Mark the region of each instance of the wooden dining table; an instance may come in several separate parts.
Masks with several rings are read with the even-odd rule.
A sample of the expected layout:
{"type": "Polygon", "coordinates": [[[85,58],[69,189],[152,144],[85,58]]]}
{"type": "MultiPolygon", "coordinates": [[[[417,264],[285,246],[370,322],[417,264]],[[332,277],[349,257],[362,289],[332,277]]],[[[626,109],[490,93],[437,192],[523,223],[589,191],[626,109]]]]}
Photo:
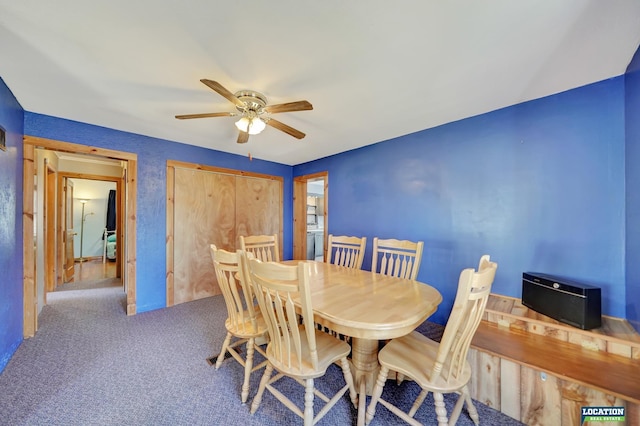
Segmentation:
{"type": "MultiPolygon", "coordinates": [[[[366,398],[373,390],[379,369],[379,365],[377,357],[379,341],[407,335],[434,313],[442,300],[441,294],[432,286],[417,281],[392,277],[363,270],[344,267],[322,262],[309,261],[311,273],[310,282],[312,306],[314,313],[314,320],[319,324],[333,331],[351,338],[352,351],[351,356],[351,364],[359,396],[358,424],[363,424],[366,398]]],[[[282,262],[286,264],[299,263],[299,260],[282,262]]]]}

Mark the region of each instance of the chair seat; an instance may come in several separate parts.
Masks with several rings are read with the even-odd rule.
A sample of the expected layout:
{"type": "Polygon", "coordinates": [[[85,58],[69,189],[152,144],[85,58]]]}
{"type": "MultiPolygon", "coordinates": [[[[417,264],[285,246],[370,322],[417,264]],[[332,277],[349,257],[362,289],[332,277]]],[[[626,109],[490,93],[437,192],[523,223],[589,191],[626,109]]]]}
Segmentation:
{"type": "Polygon", "coordinates": [[[266,352],[275,369],[284,374],[297,377],[301,379],[307,379],[320,377],[324,375],[328,367],[335,362],[347,356],[351,350],[349,344],[333,336],[321,331],[315,330],[315,338],[318,351],[318,364],[316,369],[314,369],[310,360],[310,353],[305,331],[304,324],[299,327],[300,331],[302,354],[302,362],[300,363],[295,353],[290,354],[292,355],[290,366],[280,361],[287,359],[287,356],[276,356],[273,352],[272,344],[268,344],[266,352]]]}
{"type": "Polygon", "coordinates": [[[246,339],[261,336],[267,333],[267,325],[260,313],[256,313],[256,327],[253,326],[252,321],[247,313],[244,322],[236,324],[229,317],[225,322],[225,326],[228,332],[239,338],[244,338],[246,339]]]}
{"type": "Polygon", "coordinates": [[[464,387],[471,377],[471,369],[468,363],[465,364],[462,374],[456,379],[452,378],[448,381],[445,381],[449,367],[448,362],[444,364],[443,371],[433,383],[429,376],[436,359],[439,347],[439,343],[428,338],[418,332],[414,331],[408,335],[391,340],[379,353],[379,360],[380,364],[389,368],[410,378],[423,388],[428,388],[433,391],[444,393],[452,392],[464,387]]]}

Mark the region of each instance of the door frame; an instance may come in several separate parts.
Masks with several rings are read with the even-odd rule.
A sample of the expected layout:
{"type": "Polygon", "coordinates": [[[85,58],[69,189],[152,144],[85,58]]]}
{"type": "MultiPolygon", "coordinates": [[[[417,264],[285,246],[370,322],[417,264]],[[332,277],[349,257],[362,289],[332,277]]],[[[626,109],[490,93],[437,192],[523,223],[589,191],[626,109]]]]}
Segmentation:
{"type": "MultiPolygon", "coordinates": [[[[122,209],[124,196],[125,196],[123,189],[125,179],[122,177],[71,172],[58,171],[58,187],[60,191],[63,185],[63,178],[89,180],[109,182],[114,182],[116,185],[116,227],[117,233],[116,237],[117,241],[122,241],[126,242],[124,216],[122,209]]],[[[116,250],[116,278],[122,278],[122,256],[123,250],[116,250]]],[[[65,218],[61,218],[59,225],[60,232],[58,236],[58,241],[62,241],[62,220],[65,218]]],[[[59,256],[58,264],[61,265],[62,257],[59,256]]],[[[59,244],[59,250],[62,250],[61,246],[59,244]]],[[[122,248],[126,251],[126,247],[122,248]]]]}
{"type": "Polygon", "coordinates": [[[52,167],[47,158],[44,158],[44,184],[43,221],[44,247],[44,303],[46,304],[47,293],[55,290],[57,277],[56,252],[55,237],[56,239],[56,218],[57,214],[56,209],[56,179],[57,171],[52,167]]]}
{"type": "Polygon", "coordinates": [[[24,272],[23,277],[24,309],[23,334],[25,338],[34,336],[37,330],[37,294],[35,274],[34,207],[34,169],[35,148],[77,154],[85,154],[122,161],[127,171],[124,186],[126,197],[126,217],[125,222],[126,234],[121,230],[125,243],[123,278],[127,295],[126,315],[136,315],[136,229],[137,203],[137,154],[133,153],[101,148],[26,135],[22,138],[24,143],[23,156],[23,256],[24,272]]]}
{"type": "Polygon", "coordinates": [[[306,260],[307,239],[306,236],[307,230],[306,226],[307,214],[307,182],[322,179],[324,180],[324,220],[323,245],[324,259],[327,260],[327,239],[329,222],[328,205],[328,196],[329,184],[328,171],[321,172],[294,177],[293,182],[293,259],[306,260]]]}
{"type": "Polygon", "coordinates": [[[74,209],[73,198],[74,184],[72,180],[65,177],[60,177],[58,181],[57,197],[58,201],[58,205],[57,210],[58,214],[57,255],[58,253],[57,263],[60,269],[58,274],[57,285],[61,285],[72,280],[75,274],[74,253],[74,243],[73,234],[69,232],[74,228],[68,223],[73,216],[74,209]]]}

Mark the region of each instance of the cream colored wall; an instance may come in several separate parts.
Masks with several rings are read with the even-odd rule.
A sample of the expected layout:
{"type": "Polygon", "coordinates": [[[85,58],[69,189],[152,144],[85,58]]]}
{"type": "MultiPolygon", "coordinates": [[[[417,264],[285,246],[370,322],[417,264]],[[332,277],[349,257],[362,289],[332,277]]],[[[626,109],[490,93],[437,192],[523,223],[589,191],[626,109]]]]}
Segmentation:
{"type": "Polygon", "coordinates": [[[80,258],[80,238],[83,237],[83,247],[82,258],[103,256],[104,246],[104,242],[102,238],[106,222],[106,214],[109,190],[116,190],[116,183],[114,182],[81,179],[73,178],[74,190],[74,230],[76,234],[74,241],[74,258],[80,258]],[[79,200],[87,200],[85,207],[85,218],[84,227],[81,229],[82,217],[82,205],[79,200]]]}

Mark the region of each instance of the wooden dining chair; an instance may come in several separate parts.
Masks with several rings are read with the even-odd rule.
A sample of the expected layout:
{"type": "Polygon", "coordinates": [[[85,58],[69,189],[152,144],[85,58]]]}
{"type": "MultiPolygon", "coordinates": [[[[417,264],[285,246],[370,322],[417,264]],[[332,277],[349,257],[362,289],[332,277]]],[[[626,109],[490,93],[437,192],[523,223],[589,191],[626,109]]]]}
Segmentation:
{"type": "Polygon", "coordinates": [[[380,239],[376,236],[373,241],[373,251],[371,271],[385,275],[414,280],[416,280],[419,271],[422,255],[424,243],[422,241],[414,242],[406,240],[388,239],[380,239]]]}
{"type": "Polygon", "coordinates": [[[327,262],[337,265],[357,269],[361,269],[365,250],[366,241],[366,237],[342,236],[334,236],[330,234],[328,237],[327,256],[327,262]]]}
{"type": "Polygon", "coordinates": [[[244,367],[244,379],[241,391],[241,400],[243,404],[247,401],[249,393],[249,382],[251,373],[266,365],[266,361],[254,367],[253,363],[254,349],[264,355],[264,351],[256,343],[256,339],[266,336],[267,326],[258,308],[255,303],[250,282],[241,267],[241,251],[231,252],[219,249],[211,243],[210,250],[218,283],[223,295],[227,310],[228,316],[225,322],[227,333],[220,354],[216,357],[215,368],[219,369],[227,353],[244,367]],[[238,350],[243,344],[246,351],[246,357],[243,359],[238,350]]]}
{"type": "Polygon", "coordinates": [[[255,293],[263,316],[267,323],[269,337],[266,352],[268,362],[251,406],[251,414],[255,413],[261,403],[264,391],[268,391],[288,408],[304,420],[304,426],[310,426],[322,418],[348,390],[354,407],[357,406],[357,396],[347,357],[352,349],[347,343],[314,328],[311,294],[309,283],[310,265],[306,262],[301,262],[297,265],[285,265],[272,262],[261,262],[256,259],[249,259],[250,271],[255,293]],[[342,368],[345,384],[331,398],[314,387],[314,379],[323,377],[328,367],[339,361],[342,368]],[[273,384],[283,377],[290,377],[304,385],[304,411],[276,388],[273,384]],[[325,402],[320,411],[314,414],[314,394],[325,402]],[[294,304],[295,300],[299,300],[299,307],[294,304]],[[272,376],[274,369],[278,372],[272,376]]]}
{"type": "Polygon", "coordinates": [[[280,262],[280,253],[277,234],[265,235],[243,236],[239,236],[241,249],[244,251],[252,253],[254,257],[264,262],[269,261],[280,262]]]}
{"type": "Polygon", "coordinates": [[[471,341],[480,322],[491,290],[497,267],[496,262],[491,262],[489,256],[485,255],[480,260],[478,272],[472,268],[464,269],[459,276],[458,288],[452,312],[448,320],[440,344],[415,331],[405,336],[391,340],[377,355],[381,367],[366,414],[365,421],[368,425],[374,417],[377,404],[381,404],[409,424],[421,424],[413,418],[429,392],[433,392],[438,423],[440,426],[456,423],[465,402],[470,416],[477,426],[479,418],[468,391],[467,384],[471,376],[471,368],[466,358],[471,341]],[[422,390],[407,414],[381,397],[384,385],[390,370],[398,372],[410,378],[420,386],[422,390]],[[448,421],[443,394],[454,392],[460,394],[448,421]]]}

